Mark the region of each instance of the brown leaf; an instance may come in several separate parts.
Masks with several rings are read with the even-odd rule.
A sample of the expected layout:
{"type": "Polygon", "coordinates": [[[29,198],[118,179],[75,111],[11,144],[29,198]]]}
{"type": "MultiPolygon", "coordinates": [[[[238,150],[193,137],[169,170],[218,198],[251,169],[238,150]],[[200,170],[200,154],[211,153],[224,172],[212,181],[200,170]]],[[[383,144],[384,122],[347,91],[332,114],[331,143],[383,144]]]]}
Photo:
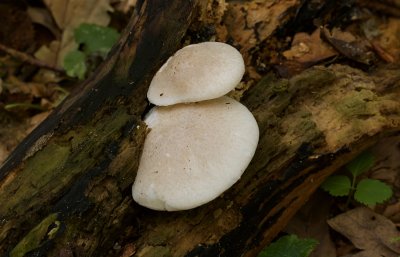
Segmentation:
{"type": "Polygon", "coordinates": [[[369,50],[369,46],[368,42],[364,40],[358,39],[353,35],[349,32],[344,32],[337,29],[333,29],[331,34],[325,27],[321,31],[321,37],[334,47],[340,53],[350,59],[354,61],[368,65],[372,63],[375,58],[375,56],[373,52],[369,50]]]}
{"type": "Polygon", "coordinates": [[[295,35],[292,42],[291,49],[287,50],[282,54],[289,60],[294,60],[298,62],[305,63],[310,62],[315,64],[320,61],[337,55],[337,51],[323,41],[320,37],[320,29],[318,28],[310,35],[306,33],[302,32],[295,35]]]}
{"type": "Polygon", "coordinates": [[[47,9],[43,8],[28,7],[27,12],[33,23],[35,23],[40,24],[48,29],[52,33],[55,38],[59,38],[60,36],[60,32],[52,17],[50,13],[47,9]]]}
{"type": "Polygon", "coordinates": [[[360,251],[354,254],[350,254],[342,256],[343,257],[380,257],[385,256],[380,253],[376,251],[370,250],[366,250],[364,251],[360,251]]]}
{"type": "Polygon", "coordinates": [[[309,257],[318,257],[322,256],[327,257],[336,257],[336,250],[329,233],[329,228],[326,221],[330,213],[330,208],[332,204],[332,198],[326,194],[316,193],[312,197],[292,219],[285,229],[286,232],[297,235],[301,238],[312,238],[318,240],[319,243],[309,257]]]}
{"type": "Polygon", "coordinates": [[[0,3],[0,15],[1,19],[0,28],[0,43],[14,49],[23,51],[32,46],[32,42],[34,41],[34,30],[32,22],[30,18],[27,14],[25,10],[17,3],[13,3],[13,1],[1,1],[7,3],[0,3]]]}
{"type": "Polygon", "coordinates": [[[400,242],[394,242],[393,239],[399,237],[400,233],[397,229],[394,223],[383,216],[378,214],[367,208],[363,207],[359,207],[337,216],[329,220],[328,223],[331,227],[349,239],[358,249],[379,252],[381,256],[390,257],[397,257],[400,252],[400,242]]]}
{"type": "Polygon", "coordinates": [[[59,28],[63,30],[63,32],[57,54],[57,64],[61,66],[65,55],[69,52],[76,49],[78,47],[74,39],[74,31],[81,23],[88,23],[106,26],[109,24],[110,18],[108,12],[113,11],[109,4],[109,0],[84,0],[86,1],[76,0],[63,1],[53,0],[44,0],[59,28]]]}
{"type": "Polygon", "coordinates": [[[379,28],[380,30],[379,36],[376,38],[374,42],[382,48],[385,52],[386,53],[393,57],[396,62],[400,59],[400,45],[399,36],[398,36],[400,32],[400,19],[398,18],[388,18],[386,22],[382,22],[382,23],[379,28]]]}
{"type": "Polygon", "coordinates": [[[137,0],[115,0],[117,1],[113,1],[112,3],[116,10],[121,12],[125,14],[126,14],[132,9],[136,6],[137,2],[137,0]]]}

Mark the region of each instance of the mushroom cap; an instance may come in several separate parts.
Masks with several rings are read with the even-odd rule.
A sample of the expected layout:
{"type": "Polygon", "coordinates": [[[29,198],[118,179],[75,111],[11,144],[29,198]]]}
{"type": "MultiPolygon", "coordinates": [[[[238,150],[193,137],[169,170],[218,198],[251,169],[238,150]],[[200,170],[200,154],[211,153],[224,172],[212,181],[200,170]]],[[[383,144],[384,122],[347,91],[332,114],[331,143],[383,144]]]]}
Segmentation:
{"type": "Polygon", "coordinates": [[[234,184],[241,176],[250,162],[255,152],[259,137],[259,131],[257,123],[251,112],[243,104],[225,96],[217,99],[189,104],[181,104],[165,107],[156,107],[151,110],[145,121],[150,130],[145,142],[136,178],[132,190],[134,200],[141,205],[156,210],[165,210],[170,211],[191,209],[213,200],[234,184]]]}
{"type": "Polygon", "coordinates": [[[189,45],[179,50],[171,57],[167,61],[156,74],[151,82],[147,95],[150,102],[159,106],[164,106],[182,103],[194,102],[213,99],[223,96],[236,87],[242,78],[245,70],[243,58],[239,51],[227,44],[218,42],[206,42],[202,43],[189,45]]]}

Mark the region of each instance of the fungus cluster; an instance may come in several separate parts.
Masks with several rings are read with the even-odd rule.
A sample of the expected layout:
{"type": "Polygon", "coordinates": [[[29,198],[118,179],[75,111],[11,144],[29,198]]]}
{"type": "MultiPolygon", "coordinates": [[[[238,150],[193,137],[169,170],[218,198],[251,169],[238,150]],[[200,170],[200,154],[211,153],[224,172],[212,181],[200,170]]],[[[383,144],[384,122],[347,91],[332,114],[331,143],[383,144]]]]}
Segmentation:
{"type": "Polygon", "coordinates": [[[146,138],[136,178],[132,190],[134,200],[141,205],[151,209],[173,211],[191,209],[213,200],[234,184],[241,176],[253,157],[258,143],[259,131],[257,123],[250,111],[242,104],[224,95],[233,89],[240,81],[244,73],[244,63],[241,54],[234,48],[227,44],[215,42],[207,42],[187,46],[176,52],[160,69],[151,82],[147,96],[150,102],[156,105],[147,115],[144,120],[150,130],[146,138]]]}

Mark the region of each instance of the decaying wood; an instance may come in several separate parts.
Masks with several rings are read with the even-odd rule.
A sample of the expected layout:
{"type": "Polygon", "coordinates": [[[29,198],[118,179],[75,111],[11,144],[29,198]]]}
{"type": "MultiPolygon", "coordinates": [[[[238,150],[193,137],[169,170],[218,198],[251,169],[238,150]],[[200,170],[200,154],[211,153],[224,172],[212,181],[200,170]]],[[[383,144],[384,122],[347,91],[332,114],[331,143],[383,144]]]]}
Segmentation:
{"type": "Polygon", "coordinates": [[[265,77],[248,91],[242,101],[254,114],[260,127],[260,142],[254,158],[241,180],[219,198],[194,210],[173,213],[152,211],[139,206],[132,201],[130,189],[133,182],[146,129],[140,118],[146,111],[146,90],[151,77],[161,64],[179,45],[191,20],[195,19],[200,1],[147,1],[141,6],[139,14],[132,19],[125,34],[109,60],[71,97],[65,102],[18,147],[0,170],[0,255],[9,256],[166,256],[256,256],[257,252],[277,234],[326,177],[352,157],[384,136],[398,133],[400,126],[400,67],[386,67],[370,74],[342,65],[332,65],[328,67],[314,67],[290,79],[277,79],[272,74],[265,77]]]}
{"type": "Polygon", "coordinates": [[[113,50],[108,61],[89,79],[42,124],[25,140],[18,147],[2,166],[0,174],[0,255],[21,256],[32,251],[39,256],[47,253],[58,256],[62,252],[70,250],[78,256],[109,256],[108,251],[119,237],[124,226],[124,220],[133,209],[129,194],[129,188],[134,178],[141,146],[145,135],[145,128],[140,119],[147,105],[145,92],[149,81],[160,66],[177,48],[198,7],[198,1],[176,1],[146,1],[138,7],[139,13],[132,18],[120,42],[113,50]]]}

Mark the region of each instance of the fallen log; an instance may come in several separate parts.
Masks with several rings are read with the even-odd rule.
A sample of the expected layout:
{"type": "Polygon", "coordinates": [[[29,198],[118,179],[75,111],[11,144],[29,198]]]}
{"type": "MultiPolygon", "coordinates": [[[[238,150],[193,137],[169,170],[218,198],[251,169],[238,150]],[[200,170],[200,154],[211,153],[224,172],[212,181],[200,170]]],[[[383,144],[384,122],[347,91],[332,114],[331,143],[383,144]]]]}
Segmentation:
{"type": "Polygon", "coordinates": [[[131,191],[146,130],[141,118],[146,112],[146,91],[153,74],[176,49],[200,6],[200,1],[147,1],[140,6],[139,14],[130,21],[126,33],[110,55],[110,59],[68,99],[43,123],[19,145],[0,169],[0,255],[5,256],[244,256],[255,256],[264,245],[271,241],[326,177],[357,154],[380,138],[398,133],[400,126],[400,78],[399,67],[384,67],[368,74],[357,69],[342,65],[332,65],[328,67],[314,67],[289,79],[281,79],[269,74],[247,91],[242,101],[254,114],[260,127],[260,141],[255,157],[239,182],[217,199],[196,209],[180,212],[156,212],[139,206],[132,200],[131,191]]]}

